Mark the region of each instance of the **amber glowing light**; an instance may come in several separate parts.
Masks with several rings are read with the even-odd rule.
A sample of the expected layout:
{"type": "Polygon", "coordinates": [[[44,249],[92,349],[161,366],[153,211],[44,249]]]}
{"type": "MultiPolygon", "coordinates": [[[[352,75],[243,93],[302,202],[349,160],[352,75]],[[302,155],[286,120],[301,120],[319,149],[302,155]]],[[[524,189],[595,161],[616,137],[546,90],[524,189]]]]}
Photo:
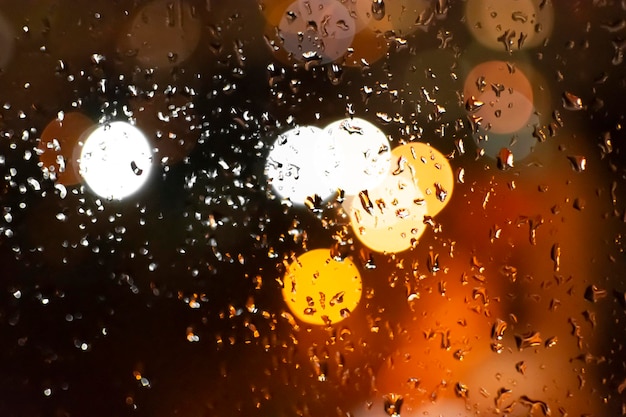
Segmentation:
{"type": "Polygon", "coordinates": [[[534,97],[531,83],[523,72],[510,63],[503,61],[489,61],[480,64],[473,68],[467,76],[464,87],[464,97],[466,101],[466,109],[482,128],[494,133],[509,133],[517,131],[527,124],[534,110],[534,97]]]}
{"type": "Polygon", "coordinates": [[[540,46],[551,34],[554,21],[554,12],[552,3],[540,0],[518,0],[514,1],[494,0],[468,0],[466,4],[466,23],[471,32],[480,43],[489,48],[502,51],[506,50],[513,51],[540,46]]]}
{"type": "Polygon", "coordinates": [[[289,265],[284,277],[283,297],[291,312],[300,320],[307,323],[317,325],[326,325],[339,323],[350,315],[358,305],[362,292],[362,284],[360,274],[355,264],[349,259],[338,261],[332,258],[329,249],[315,249],[301,255],[289,265]]]}

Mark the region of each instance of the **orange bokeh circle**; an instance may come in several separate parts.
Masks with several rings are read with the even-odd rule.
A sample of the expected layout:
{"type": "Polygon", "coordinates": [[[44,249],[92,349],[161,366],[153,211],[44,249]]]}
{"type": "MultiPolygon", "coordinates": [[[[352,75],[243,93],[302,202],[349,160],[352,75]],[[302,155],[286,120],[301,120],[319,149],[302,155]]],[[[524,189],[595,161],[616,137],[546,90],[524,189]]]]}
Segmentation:
{"type": "Polygon", "coordinates": [[[78,184],[82,182],[82,178],[79,172],[78,161],[80,153],[80,139],[83,134],[94,127],[95,123],[91,119],[79,112],[72,112],[63,114],[49,122],[42,132],[40,141],[37,146],[37,151],[42,168],[46,172],[58,183],[69,186],[78,184]]]}
{"type": "Polygon", "coordinates": [[[477,65],[470,71],[465,80],[463,93],[467,109],[477,120],[481,120],[481,126],[495,133],[508,133],[516,131],[523,127],[529,120],[534,110],[534,95],[532,85],[523,71],[507,62],[494,60],[481,63],[477,65]]]}

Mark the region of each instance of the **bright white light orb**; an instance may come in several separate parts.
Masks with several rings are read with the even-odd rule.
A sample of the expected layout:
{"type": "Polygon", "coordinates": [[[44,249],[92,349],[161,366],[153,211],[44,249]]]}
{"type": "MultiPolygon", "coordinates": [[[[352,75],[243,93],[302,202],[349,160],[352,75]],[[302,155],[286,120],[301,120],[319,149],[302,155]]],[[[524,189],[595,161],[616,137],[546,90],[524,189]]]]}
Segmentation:
{"type": "Polygon", "coordinates": [[[147,182],[152,166],[152,152],[148,141],[141,131],[129,123],[119,121],[100,126],[88,134],[83,144],[79,163],[80,173],[87,185],[93,192],[101,197],[112,200],[120,200],[131,195],[137,191],[147,182]]]}
{"type": "Polygon", "coordinates": [[[265,165],[265,174],[270,184],[281,197],[290,199],[292,203],[303,205],[308,197],[316,195],[323,199],[329,198],[335,190],[333,186],[333,174],[336,164],[334,145],[331,139],[322,129],[312,126],[300,126],[285,132],[278,137],[272,146],[265,165]]]}
{"type": "Polygon", "coordinates": [[[336,188],[342,189],[346,195],[355,195],[364,190],[373,188],[383,182],[390,168],[391,158],[390,144],[385,134],[373,124],[363,119],[357,118],[345,118],[329,124],[325,129],[335,144],[339,165],[335,168],[334,177],[336,188]]]}

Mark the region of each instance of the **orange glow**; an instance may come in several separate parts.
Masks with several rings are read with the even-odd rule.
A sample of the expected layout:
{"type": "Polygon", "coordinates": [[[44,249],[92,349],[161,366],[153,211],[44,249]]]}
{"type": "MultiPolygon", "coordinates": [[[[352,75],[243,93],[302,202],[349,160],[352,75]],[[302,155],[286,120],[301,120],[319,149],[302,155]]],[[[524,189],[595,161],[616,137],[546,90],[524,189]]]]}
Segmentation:
{"type": "Polygon", "coordinates": [[[539,46],[549,37],[552,31],[554,19],[554,11],[551,3],[540,0],[468,0],[466,6],[466,22],[474,37],[485,46],[495,50],[506,50],[510,51],[539,46]]]}
{"type": "Polygon", "coordinates": [[[289,265],[284,277],[283,298],[291,311],[298,319],[309,324],[320,325],[336,324],[347,318],[359,303],[362,292],[362,284],[360,274],[354,263],[350,260],[336,261],[331,257],[329,249],[315,249],[301,255],[289,265]]]}
{"type": "Polygon", "coordinates": [[[487,130],[496,133],[508,133],[516,131],[523,127],[528,121],[534,111],[533,94],[533,89],[528,79],[520,69],[511,66],[505,61],[489,61],[480,64],[473,68],[466,77],[464,88],[464,97],[466,101],[466,107],[469,113],[478,120],[481,120],[480,125],[487,130]]]}
{"type": "Polygon", "coordinates": [[[80,153],[78,144],[80,136],[94,126],[94,122],[86,116],[78,112],[65,113],[62,118],[56,118],[48,123],[41,135],[41,139],[38,145],[39,158],[44,172],[49,172],[52,178],[56,178],[56,182],[67,186],[74,185],[81,183],[82,179],[79,173],[78,161],[80,153]]]}
{"type": "Polygon", "coordinates": [[[447,158],[437,150],[427,144],[417,142],[413,142],[408,144],[397,147],[392,150],[392,172],[417,186],[423,195],[429,215],[434,216],[440,212],[449,202],[454,188],[454,178],[451,166],[447,158]]]}
{"type": "Polygon", "coordinates": [[[417,284],[408,300],[410,310],[403,317],[395,349],[387,358],[376,374],[376,388],[380,394],[395,393],[404,396],[403,412],[420,412],[427,409],[434,410],[427,405],[435,402],[453,404],[455,399],[463,398],[463,387],[468,388],[469,406],[479,395],[480,383],[465,378],[488,361],[494,353],[491,346],[494,341],[491,336],[493,324],[505,314],[499,296],[505,283],[497,271],[473,266],[468,261],[469,252],[461,247],[454,257],[442,255],[441,271],[422,280],[417,284]]]}

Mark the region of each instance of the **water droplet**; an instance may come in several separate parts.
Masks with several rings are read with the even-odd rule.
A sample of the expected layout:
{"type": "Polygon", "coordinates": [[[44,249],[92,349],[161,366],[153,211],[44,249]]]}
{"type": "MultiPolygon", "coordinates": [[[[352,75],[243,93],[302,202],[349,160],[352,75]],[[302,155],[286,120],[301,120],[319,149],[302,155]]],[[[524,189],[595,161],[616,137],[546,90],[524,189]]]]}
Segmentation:
{"type": "Polygon", "coordinates": [[[373,204],[369,196],[369,194],[367,190],[362,190],[364,191],[359,192],[359,197],[361,204],[363,208],[368,214],[372,215],[373,205],[373,204]]]}
{"type": "Polygon", "coordinates": [[[512,390],[508,389],[504,387],[500,387],[502,388],[499,388],[496,395],[495,400],[494,399],[497,408],[501,408],[502,404],[506,399],[510,397],[512,390]]]}
{"type": "Polygon", "coordinates": [[[429,254],[427,261],[427,266],[428,270],[432,273],[436,273],[440,270],[439,261],[439,255],[435,253],[432,251],[430,251],[429,254]]]}
{"type": "Polygon", "coordinates": [[[584,209],[586,205],[586,201],[583,199],[578,197],[574,199],[573,206],[575,209],[580,211],[584,210],[584,209]]]}
{"type": "Polygon", "coordinates": [[[548,338],[545,342],[545,347],[548,348],[554,347],[557,344],[558,340],[557,336],[555,336],[548,338]]]}
{"type": "Polygon", "coordinates": [[[516,11],[514,12],[513,12],[511,17],[513,21],[519,22],[522,23],[526,23],[528,20],[528,15],[525,13],[521,11],[516,11]]]}
{"type": "Polygon", "coordinates": [[[560,268],[560,261],[561,251],[560,246],[557,242],[552,246],[551,251],[551,258],[553,262],[554,266],[554,272],[558,272],[560,268]]]}
{"type": "Polygon", "coordinates": [[[374,19],[379,21],[383,19],[385,15],[385,5],[384,0],[372,0],[372,4],[371,8],[372,14],[374,19]]]}
{"type": "Polygon", "coordinates": [[[606,24],[601,24],[600,27],[606,30],[611,33],[619,32],[625,28],[626,28],[626,20],[622,19],[613,22],[605,23],[606,24]]]}
{"type": "Polygon", "coordinates": [[[403,402],[403,396],[394,393],[390,393],[383,397],[384,403],[384,410],[387,415],[391,417],[400,417],[401,409],[403,402]]]}
{"type": "Polygon", "coordinates": [[[513,153],[510,149],[506,148],[502,148],[499,152],[497,156],[497,165],[500,170],[506,170],[513,167],[514,159],[513,153]]]}
{"type": "Polygon", "coordinates": [[[341,83],[343,75],[343,68],[342,66],[335,63],[334,63],[327,67],[329,68],[328,69],[327,73],[329,80],[330,80],[332,85],[338,85],[341,83]]]}
{"type": "Polygon", "coordinates": [[[465,107],[467,111],[472,113],[477,111],[484,106],[484,102],[478,99],[473,96],[471,96],[471,97],[467,99],[465,103],[465,107]]]}
{"type": "Polygon", "coordinates": [[[573,169],[577,172],[581,172],[585,170],[586,168],[587,161],[585,156],[577,155],[573,155],[575,156],[569,156],[567,157],[571,164],[573,169]]]}
{"type": "Polygon", "coordinates": [[[542,344],[542,340],[540,336],[539,332],[530,331],[522,335],[515,335],[516,344],[518,349],[520,351],[526,348],[538,346],[542,344]]]}
{"type": "Polygon", "coordinates": [[[504,333],[508,326],[506,322],[500,319],[497,319],[495,323],[493,324],[491,334],[492,339],[498,340],[502,340],[504,336],[504,333]]]}
{"type": "Polygon", "coordinates": [[[469,391],[468,386],[460,382],[457,382],[454,387],[455,393],[457,397],[466,399],[469,395],[469,391]]]}
{"type": "Polygon", "coordinates": [[[551,416],[551,411],[547,403],[543,401],[530,399],[528,396],[524,395],[519,398],[521,403],[530,407],[530,415],[534,415],[534,410],[540,410],[544,416],[551,416]]]}
{"type": "Polygon", "coordinates": [[[465,170],[463,167],[459,167],[456,171],[456,178],[458,183],[460,184],[464,184],[465,180],[465,170]]]}
{"type": "Polygon", "coordinates": [[[564,108],[568,110],[575,111],[583,110],[584,106],[581,98],[577,96],[572,93],[566,91],[563,94],[562,100],[564,108]]]}
{"type": "Polygon", "coordinates": [[[591,285],[586,288],[584,295],[584,298],[589,301],[594,303],[599,301],[607,296],[607,291],[599,288],[594,285],[591,285]]]}

